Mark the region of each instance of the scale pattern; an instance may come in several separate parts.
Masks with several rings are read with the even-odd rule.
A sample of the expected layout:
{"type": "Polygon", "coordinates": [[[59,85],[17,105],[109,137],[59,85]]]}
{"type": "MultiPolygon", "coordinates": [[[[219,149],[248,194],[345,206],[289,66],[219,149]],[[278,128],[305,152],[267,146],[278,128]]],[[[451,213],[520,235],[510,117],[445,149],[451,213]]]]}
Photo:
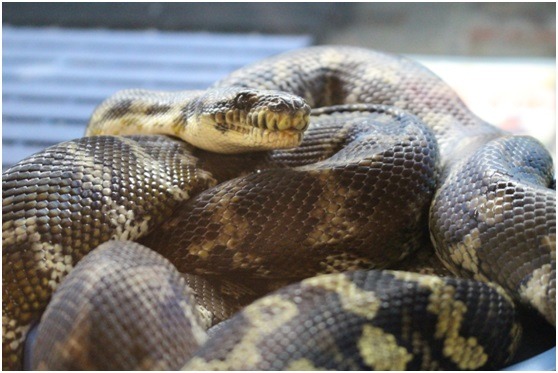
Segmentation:
{"type": "Polygon", "coordinates": [[[254,302],[232,318],[219,334],[209,340],[183,368],[190,370],[318,370],[330,369],[341,370],[444,370],[488,368],[498,367],[509,358],[509,351],[516,347],[519,337],[510,333],[518,328],[511,299],[496,285],[472,281],[394,271],[356,271],[343,274],[325,275],[311,278],[285,288],[254,302]],[[497,319],[488,320],[483,312],[499,314],[497,319]],[[500,330],[508,330],[509,334],[501,334],[500,330]]]}
{"type": "MultiPolygon", "coordinates": [[[[218,92],[242,92],[242,106],[252,102],[257,89],[285,91],[275,109],[297,103],[297,117],[287,122],[274,111],[266,125],[305,128],[308,105],[313,108],[310,126],[300,148],[244,155],[215,155],[164,136],[132,137],[101,136],[66,142],[30,157],[3,173],[3,367],[20,369],[22,343],[32,322],[36,321],[54,293],[46,315],[59,314],[49,308],[76,301],[54,301],[59,292],[55,290],[69,272],[79,278],[81,270],[73,267],[90,251],[107,240],[137,240],[164,255],[181,272],[213,278],[225,274],[223,281],[241,280],[242,285],[260,283],[253,295],[233,297],[236,304],[223,308],[223,299],[207,302],[203,285],[196,294],[201,306],[190,305],[187,314],[199,314],[200,327],[207,328],[260,295],[295,282],[299,283],[264,297],[218,326],[185,368],[305,369],[315,367],[395,369],[500,367],[514,354],[521,329],[514,316],[514,301],[535,309],[554,325],[555,312],[555,198],[553,169],[550,157],[537,141],[504,133],[473,115],[449,87],[423,67],[405,58],[352,47],[316,47],[284,54],[238,70],[205,93],[158,94],[147,98],[148,105],[109,99],[108,112],[123,118],[144,112],[146,118],[169,117],[173,135],[193,124],[189,112],[209,113],[214,102],[231,106],[219,98],[218,92]],[[313,277],[322,274],[376,268],[396,268],[398,261],[410,269],[414,252],[429,262],[415,267],[419,272],[443,273],[424,243],[430,235],[438,256],[454,274],[499,284],[389,272],[354,272],[313,277]],[[166,97],[164,101],[154,107],[153,97],[166,97]],[[314,339],[315,351],[303,347],[314,339]],[[376,339],[383,343],[370,350],[376,339]]],[[[150,323],[155,304],[136,309],[117,307],[129,321],[150,323]]],[[[222,139],[234,133],[220,122],[210,129],[222,139]]],[[[111,277],[102,271],[99,259],[89,261],[98,280],[111,277]]],[[[43,317],[39,329],[56,322],[55,316],[43,317]]],[[[132,292],[117,275],[115,288],[132,292]]],[[[77,367],[88,367],[88,358],[73,360],[77,367]]],[[[40,342],[34,350],[38,357],[49,353],[38,351],[48,345],[40,342]]],[[[171,278],[184,285],[184,277],[172,274],[171,278]]],[[[116,251],[127,243],[110,245],[116,251]]],[[[32,362],[37,367],[47,358],[32,362]]]]}
{"type": "Polygon", "coordinates": [[[37,363],[33,370],[129,370],[133,369],[150,370],[177,370],[186,363],[195,350],[207,339],[199,313],[193,305],[194,296],[182,277],[170,263],[152,250],[132,242],[109,241],[103,244],[81,261],[57,290],[50,302],[44,317],[47,321],[39,325],[36,343],[40,348],[34,350],[32,361],[37,363]],[[144,315],[139,320],[120,310],[134,310],[144,315]],[[74,302],[68,305],[68,299],[74,302]]]}
{"type": "Polygon", "coordinates": [[[170,216],[176,204],[201,189],[205,189],[215,183],[210,175],[196,166],[197,160],[189,154],[190,147],[182,142],[161,137],[144,137],[122,138],[107,136],[99,136],[61,143],[25,159],[3,173],[2,184],[3,209],[2,256],[2,288],[3,362],[5,367],[19,365],[23,339],[31,323],[37,320],[46,306],[52,293],[61,281],[86,254],[102,243],[111,239],[134,240],[170,216]]]}
{"type": "Polygon", "coordinates": [[[551,324],[555,325],[556,275],[555,271],[556,203],[556,192],[545,187],[552,181],[553,165],[551,157],[537,140],[529,137],[509,136],[493,140],[454,166],[443,185],[439,188],[432,208],[431,223],[432,237],[439,256],[456,274],[484,281],[490,279],[497,282],[523,302],[536,308],[551,324]]]}
{"type": "MultiPolygon", "coordinates": [[[[229,180],[190,199],[153,233],[140,241],[147,246],[154,248],[177,265],[180,271],[201,274],[237,274],[262,278],[301,279],[310,275],[366,268],[382,268],[416,251],[427,236],[426,225],[429,204],[435,187],[438,154],[435,139],[431,132],[414,117],[378,106],[377,112],[335,113],[312,116],[315,123],[296,153],[304,156],[324,128],[332,128],[343,141],[333,155],[312,164],[286,168],[263,169],[240,178],[229,180]],[[393,213],[402,208],[409,208],[410,214],[393,213]]],[[[330,144],[331,139],[321,138],[330,144]]]]}

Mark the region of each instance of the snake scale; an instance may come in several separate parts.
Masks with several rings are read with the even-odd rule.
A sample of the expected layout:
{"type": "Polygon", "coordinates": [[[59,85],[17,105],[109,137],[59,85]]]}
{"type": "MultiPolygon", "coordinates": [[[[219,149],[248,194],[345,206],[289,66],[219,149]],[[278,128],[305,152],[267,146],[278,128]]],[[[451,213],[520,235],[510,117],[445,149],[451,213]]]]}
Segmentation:
{"type": "Polygon", "coordinates": [[[40,320],[24,354],[31,367],[45,369],[469,369],[502,367],[514,357],[522,332],[516,309],[530,309],[555,327],[555,184],[552,158],[536,139],[508,134],[475,117],[448,86],[421,65],[402,57],[353,47],[325,46],[292,51],[237,70],[205,91],[173,92],[123,91],[104,101],[93,114],[85,137],[56,145],[21,161],[3,173],[2,321],[3,369],[22,369],[24,343],[32,325],[40,320]]]}

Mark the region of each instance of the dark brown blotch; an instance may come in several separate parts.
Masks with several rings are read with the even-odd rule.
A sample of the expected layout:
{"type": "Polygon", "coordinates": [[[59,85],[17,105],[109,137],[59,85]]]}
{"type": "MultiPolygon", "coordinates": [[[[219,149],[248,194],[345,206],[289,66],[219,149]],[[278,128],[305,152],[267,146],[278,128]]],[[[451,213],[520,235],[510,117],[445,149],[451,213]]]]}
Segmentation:
{"type": "Polygon", "coordinates": [[[105,112],[103,116],[103,120],[107,120],[120,118],[125,116],[125,115],[129,113],[130,110],[133,103],[133,100],[129,99],[127,100],[123,100],[114,105],[105,112]]]}
{"type": "Polygon", "coordinates": [[[258,102],[259,98],[258,94],[253,91],[249,90],[242,92],[237,95],[234,101],[234,108],[243,111],[248,111],[258,102]]]}
{"type": "Polygon", "coordinates": [[[165,105],[155,104],[150,106],[145,110],[145,114],[150,116],[167,113],[171,110],[171,106],[169,105],[165,105]]]}

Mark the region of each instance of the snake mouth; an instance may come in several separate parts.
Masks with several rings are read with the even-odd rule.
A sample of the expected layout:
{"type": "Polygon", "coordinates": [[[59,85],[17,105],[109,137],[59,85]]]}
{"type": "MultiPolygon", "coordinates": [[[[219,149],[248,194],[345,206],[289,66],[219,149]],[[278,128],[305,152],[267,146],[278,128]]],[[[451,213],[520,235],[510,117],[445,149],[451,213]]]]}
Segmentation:
{"type": "Polygon", "coordinates": [[[264,132],[282,132],[303,133],[308,127],[310,118],[309,114],[311,110],[301,110],[294,113],[279,113],[264,109],[258,110],[254,110],[247,112],[237,109],[233,109],[223,113],[218,113],[214,114],[213,119],[216,128],[222,132],[233,131],[244,133],[249,133],[256,129],[266,130],[264,132]]]}
{"type": "Polygon", "coordinates": [[[311,108],[301,97],[278,91],[254,90],[240,87],[212,88],[197,99],[194,112],[183,136],[194,145],[205,149],[225,153],[241,152],[296,147],[301,143],[304,131],[309,127],[311,108]],[[222,149],[218,148],[208,142],[219,143],[222,149]]]}
{"type": "Polygon", "coordinates": [[[246,116],[247,120],[246,121],[248,125],[255,127],[272,131],[287,131],[302,132],[307,129],[309,122],[309,111],[307,112],[301,110],[293,114],[278,113],[276,112],[264,110],[258,110],[250,113],[246,116]]]}

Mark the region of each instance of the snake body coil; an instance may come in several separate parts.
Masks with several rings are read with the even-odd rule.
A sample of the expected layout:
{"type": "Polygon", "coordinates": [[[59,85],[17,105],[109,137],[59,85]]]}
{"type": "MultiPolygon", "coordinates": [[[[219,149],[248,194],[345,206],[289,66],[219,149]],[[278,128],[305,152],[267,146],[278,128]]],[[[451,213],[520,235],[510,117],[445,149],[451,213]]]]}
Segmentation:
{"type": "MultiPolygon", "coordinates": [[[[3,362],[5,368],[21,368],[22,344],[30,327],[51,301],[40,324],[32,363],[35,367],[57,369],[107,367],[116,355],[103,355],[96,346],[111,338],[124,346],[117,368],[222,369],[436,369],[498,367],[510,360],[519,342],[520,328],[514,313],[515,303],[534,309],[555,326],[555,198],[552,159],[542,145],[532,138],[511,136],[475,117],[446,85],[422,66],[400,57],[349,47],[315,47],[280,55],[236,71],[207,91],[178,93],[122,92],[104,102],[93,115],[87,134],[162,134],[146,136],[95,136],[62,143],[21,161],[3,174],[3,362]],[[444,278],[375,269],[393,268],[416,253],[429,257],[429,237],[444,265],[457,275],[480,281],[444,278]],[[112,242],[86,254],[107,240],[137,240],[166,257],[172,264],[137,244],[112,242]],[[135,281],[138,266],[149,272],[158,265],[166,273],[135,281]],[[201,330],[227,318],[244,306],[243,310],[211,331],[209,341],[201,330]],[[161,357],[172,349],[167,338],[184,347],[169,357],[161,357]],[[233,153],[294,146],[298,148],[242,154],[233,153]],[[148,329],[149,345],[135,332],[148,329]],[[178,312],[174,316],[164,315],[162,304],[178,312]],[[91,322],[107,327],[101,332],[91,331],[91,322]],[[181,136],[198,148],[167,136],[181,136]],[[108,289],[97,297],[94,284],[108,289]],[[248,305],[252,300],[278,288],[282,288],[248,305]],[[109,323],[96,318],[115,314],[109,323]],[[166,298],[166,294],[181,294],[178,300],[166,298]],[[165,331],[171,318],[176,329],[165,331]],[[224,294],[212,301],[218,287],[224,294]],[[199,303],[186,305],[192,295],[199,303]],[[188,273],[186,282],[176,271],[188,273]],[[220,148],[225,154],[209,153],[220,148]]],[[[441,265],[429,271],[446,273],[441,265]]]]}

